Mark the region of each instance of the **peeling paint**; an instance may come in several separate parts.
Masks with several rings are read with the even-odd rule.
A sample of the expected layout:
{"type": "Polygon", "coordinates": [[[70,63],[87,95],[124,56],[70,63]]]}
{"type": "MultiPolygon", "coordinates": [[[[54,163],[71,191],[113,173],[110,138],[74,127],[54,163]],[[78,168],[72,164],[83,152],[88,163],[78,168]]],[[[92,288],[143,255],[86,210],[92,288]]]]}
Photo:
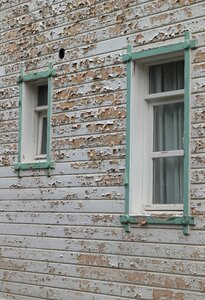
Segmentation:
{"type": "Polygon", "coordinates": [[[205,222],[205,82],[204,4],[202,0],[155,0],[151,1],[137,0],[112,0],[108,1],[94,0],[30,0],[0,0],[0,35],[1,41],[0,56],[1,60],[0,73],[0,165],[1,172],[0,215],[1,292],[4,298],[20,300],[35,299],[78,299],[119,300],[132,299],[177,300],[204,300],[205,272],[204,238],[205,222]],[[129,43],[135,52],[181,41],[186,30],[190,31],[193,38],[198,40],[199,47],[191,51],[191,63],[190,152],[190,201],[191,213],[195,218],[195,227],[190,229],[190,235],[185,237],[179,227],[140,225],[145,224],[145,218],[139,218],[141,224],[132,227],[130,233],[126,233],[120,224],[119,215],[123,214],[125,193],[124,184],[125,175],[126,131],[126,64],[122,64],[122,57],[129,43]],[[22,67],[26,74],[47,69],[50,62],[57,74],[52,81],[52,158],[56,166],[48,174],[46,170],[25,170],[19,178],[13,169],[18,157],[19,88],[16,79],[22,67]],[[65,57],[60,60],[59,51],[62,47],[65,51],[65,57]]]}

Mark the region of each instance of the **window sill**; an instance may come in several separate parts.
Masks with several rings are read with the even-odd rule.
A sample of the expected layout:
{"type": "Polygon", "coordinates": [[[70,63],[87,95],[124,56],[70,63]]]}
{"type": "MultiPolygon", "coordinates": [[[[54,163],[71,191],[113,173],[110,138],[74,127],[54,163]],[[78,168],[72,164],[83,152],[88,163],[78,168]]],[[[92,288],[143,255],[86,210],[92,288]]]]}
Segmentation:
{"type": "Polygon", "coordinates": [[[188,229],[189,225],[195,225],[194,218],[195,217],[188,216],[172,215],[168,214],[154,215],[144,215],[146,216],[140,215],[142,216],[124,215],[120,216],[120,220],[121,224],[125,225],[125,229],[128,233],[131,229],[129,228],[131,224],[135,224],[143,226],[150,225],[179,225],[183,226],[183,232],[185,235],[189,234],[188,229]]]}
{"type": "Polygon", "coordinates": [[[177,215],[183,213],[183,204],[154,204],[150,205],[145,205],[144,207],[145,211],[145,215],[150,214],[154,214],[158,213],[162,214],[162,213],[166,214],[177,215]]]}
{"type": "Polygon", "coordinates": [[[54,167],[54,162],[52,161],[40,161],[36,162],[32,162],[28,163],[23,162],[15,164],[14,168],[18,171],[22,170],[26,170],[41,169],[53,169],[54,167]]]}

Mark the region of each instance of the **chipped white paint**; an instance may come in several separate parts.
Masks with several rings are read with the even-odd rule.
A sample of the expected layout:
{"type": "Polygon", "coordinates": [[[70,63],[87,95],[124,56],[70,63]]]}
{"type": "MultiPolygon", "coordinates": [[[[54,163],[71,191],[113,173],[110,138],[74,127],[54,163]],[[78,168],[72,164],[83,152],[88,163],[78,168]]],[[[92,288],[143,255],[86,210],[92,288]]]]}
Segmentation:
{"type": "Polygon", "coordinates": [[[205,283],[204,279],[205,243],[205,61],[204,20],[205,4],[203,0],[109,0],[0,0],[0,123],[0,276],[1,286],[0,299],[31,300],[123,300],[127,299],[166,300],[204,300],[205,283]],[[199,40],[199,47],[192,51],[191,64],[191,129],[190,146],[191,150],[190,173],[191,212],[196,217],[196,226],[190,230],[190,236],[184,236],[180,227],[147,226],[133,226],[130,234],[126,233],[119,221],[119,215],[124,212],[124,199],[126,91],[126,65],[121,63],[121,55],[125,53],[129,42],[136,51],[181,41],[186,29],[191,31],[192,37],[199,40]],[[52,155],[56,165],[48,178],[46,170],[24,170],[20,179],[14,169],[18,152],[18,97],[19,93],[16,77],[23,66],[25,72],[44,70],[50,61],[58,74],[53,80],[52,131],[52,155]],[[57,55],[60,48],[65,48],[65,57],[61,61],[57,55]]]}

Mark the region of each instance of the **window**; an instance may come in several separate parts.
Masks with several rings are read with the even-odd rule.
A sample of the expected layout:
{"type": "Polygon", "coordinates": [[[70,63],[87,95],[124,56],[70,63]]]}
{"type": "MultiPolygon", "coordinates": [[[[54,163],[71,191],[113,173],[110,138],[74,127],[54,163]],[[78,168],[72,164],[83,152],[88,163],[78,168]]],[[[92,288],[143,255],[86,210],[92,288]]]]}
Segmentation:
{"type": "Polygon", "coordinates": [[[184,126],[184,60],[148,66],[149,71],[148,75],[149,79],[149,93],[145,96],[145,100],[148,106],[150,113],[148,124],[148,142],[151,141],[150,154],[149,160],[151,160],[149,165],[152,185],[151,188],[151,193],[148,197],[149,205],[145,205],[145,209],[162,210],[182,208],[182,205],[176,206],[183,203],[183,159],[184,153],[183,148],[184,126]]]}
{"type": "Polygon", "coordinates": [[[48,85],[43,84],[45,85],[42,85],[38,86],[38,102],[36,108],[35,106],[35,111],[37,114],[37,118],[38,128],[36,129],[37,139],[37,152],[36,159],[46,158],[45,157],[45,156],[47,152],[47,120],[48,100],[47,102],[48,94],[48,85]]]}
{"type": "Polygon", "coordinates": [[[49,169],[53,167],[53,163],[51,160],[50,148],[51,140],[50,124],[51,116],[51,106],[52,84],[52,76],[55,75],[55,71],[50,67],[48,71],[44,71],[36,73],[24,75],[22,74],[17,78],[19,85],[19,132],[18,155],[18,162],[15,166],[15,169],[19,171],[26,169],[40,169],[42,168],[49,169]]]}
{"type": "Polygon", "coordinates": [[[127,54],[123,55],[123,62],[127,62],[127,105],[126,128],[126,160],[125,183],[125,214],[120,217],[121,223],[125,225],[125,230],[130,232],[130,224],[139,224],[143,226],[147,224],[182,225],[184,234],[189,234],[189,225],[194,225],[194,218],[190,216],[189,201],[189,120],[190,110],[189,106],[190,98],[190,72],[191,50],[197,47],[197,41],[190,39],[190,33],[185,31],[185,40],[181,42],[137,52],[132,52],[131,46],[128,46],[127,54]]]}
{"type": "Polygon", "coordinates": [[[138,211],[142,214],[153,211],[183,211],[183,160],[184,152],[183,148],[184,128],[184,62],[182,58],[172,58],[170,62],[167,58],[160,62],[156,61],[152,62],[135,62],[133,65],[133,76],[132,81],[134,86],[131,104],[131,126],[130,130],[131,136],[131,157],[130,166],[132,174],[130,190],[132,198],[140,199],[140,201],[132,200],[131,207],[132,212],[138,211]],[[132,143],[135,145],[133,148],[132,143]]]}
{"type": "Polygon", "coordinates": [[[21,157],[22,162],[31,162],[39,160],[45,160],[47,152],[47,123],[48,101],[48,86],[47,82],[36,81],[36,82],[30,81],[32,82],[24,82],[23,87],[24,93],[22,99],[22,159],[21,157]]]}

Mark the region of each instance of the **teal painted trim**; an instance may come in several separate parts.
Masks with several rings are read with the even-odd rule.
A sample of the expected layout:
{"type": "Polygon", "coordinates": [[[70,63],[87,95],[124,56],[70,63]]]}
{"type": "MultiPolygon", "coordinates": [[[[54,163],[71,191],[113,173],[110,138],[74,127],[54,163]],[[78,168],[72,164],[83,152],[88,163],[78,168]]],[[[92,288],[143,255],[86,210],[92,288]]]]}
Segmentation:
{"type": "MultiPolygon", "coordinates": [[[[21,148],[22,142],[22,105],[23,89],[23,82],[19,82],[19,109],[18,126],[19,133],[18,138],[18,163],[22,162],[21,161],[22,151],[22,146],[21,148]]],[[[23,69],[21,69],[20,72],[20,76],[23,76],[23,69]]],[[[18,172],[18,176],[20,177],[20,169],[18,172]]]]}
{"type": "MultiPolygon", "coordinates": [[[[52,78],[50,77],[48,77],[48,102],[47,119],[47,161],[50,161],[51,157],[51,123],[52,105],[52,78]]],[[[50,65],[49,64],[49,69],[52,70],[52,66],[50,65]]]]}
{"type": "Polygon", "coordinates": [[[175,216],[167,218],[163,217],[147,216],[136,216],[122,215],[121,217],[120,215],[120,220],[121,224],[127,225],[128,224],[138,224],[143,226],[146,225],[183,225],[181,226],[188,225],[195,225],[195,222],[193,217],[187,216],[188,217],[182,216],[175,216]]]}
{"type": "Polygon", "coordinates": [[[168,54],[176,52],[181,52],[185,50],[186,49],[192,49],[197,47],[197,41],[195,40],[191,40],[185,36],[185,41],[183,42],[178,43],[164,46],[159,47],[145,50],[139,51],[141,52],[128,53],[122,56],[122,61],[125,62],[129,62],[132,60],[136,60],[143,59],[160,55],[168,54]]]}
{"type": "MultiPolygon", "coordinates": [[[[18,148],[18,162],[22,161],[21,160],[21,148],[22,132],[22,105],[23,89],[23,84],[21,81],[19,84],[19,117],[18,121],[19,129],[18,148]]],[[[21,69],[20,72],[20,76],[23,76],[23,69],[21,69]]]]}
{"type": "Polygon", "coordinates": [[[42,162],[42,161],[40,162],[24,163],[19,163],[14,166],[15,170],[21,170],[38,169],[53,169],[54,167],[54,162],[52,161],[48,161],[42,162]]]}
{"type": "MultiPolygon", "coordinates": [[[[185,92],[184,99],[184,188],[183,186],[184,192],[183,213],[184,217],[187,217],[189,214],[189,155],[190,157],[189,152],[190,130],[190,62],[190,48],[186,48],[188,49],[185,49],[184,58],[184,63],[185,61],[184,68],[184,88],[185,92]]],[[[183,230],[185,235],[189,234],[189,228],[188,226],[184,226],[183,230]]],[[[190,33],[186,31],[185,36],[185,41],[189,40],[190,38],[190,33]]]]}
{"type": "Polygon", "coordinates": [[[19,128],[18,151],[18,163],[13,167],[18,171],[18,175],[20,178],[20,171],[22,170],[37,169],[47,169],[48,171],[48,177],[50,174],[50,169],[54,168],[54,164],[51,160],[51,125],[52,103],[52,76],[56,76],[56,70],[53,69],[51,64],[49,64],[48,69],[49,70],[44,71],[36,72],[25,75],[23,74],[23,70],[20,71],[20,75],[17,77],[17,81],[19,85],[19,128]],[[21,161],[22,155],[22,110],[23,88],[23,83],[29,81],[34,81],[40,79],[45,79],[43,78],[47,78],[48,82],[48,104],[47,117],[48,121],[47,132],[47,150],[46,161],[41,161],[29,163],[25,163],[21,161]]]}
{"type": "MultiPolygon", "coordinates": [[[[131,93],[131,89],[132,67],[132,61],[129,61],[127,64],[127,97],[126,102],[127,100],[126,107],[126,162],[125,181],[125,213],[128,214],[129,214],[129,186],[130,166],[130,113],[131,93]]],[[[127,49],[128,55],[131,53],[131,46],[129,45],[127,49]]],[[[125,231],[129,231],[130,230],[128,226],[125,231]]]]}
{"type": "Polygon", "coordinates": [[[56,75],[56,70],[49,68],[49,70],[37,72],[32,73],[25,75],[21,75],[17,77],[17,81],[18,83],[26,81],[32,81],[39,80],[39,79],[51,77],[56,75]]]}

